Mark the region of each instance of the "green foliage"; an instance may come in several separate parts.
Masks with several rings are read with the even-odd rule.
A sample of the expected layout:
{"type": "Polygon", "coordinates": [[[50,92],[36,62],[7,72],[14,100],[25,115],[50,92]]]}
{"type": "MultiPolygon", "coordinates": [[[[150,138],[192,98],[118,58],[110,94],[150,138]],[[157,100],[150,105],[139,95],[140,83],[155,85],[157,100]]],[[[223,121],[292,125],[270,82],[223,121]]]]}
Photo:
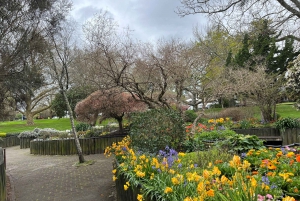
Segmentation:
{"type": "Polygon", "coordinates": [[[184,121],[187,122],[193,122],[197,117],[197,115],[195,111],[193,110],[186,110],[184,113],[184,121]]]}
{"type": "Polygon", "coordinates": [[[0,137],[6,137],[6,133],[0,133],[0,137]]]}
{"type": "Polygon", "coordinates": [[[162,109],[154,109],[141,113],[136,113],[132,115],[132,122],[130,132],[130,136],[132,140],[132,144],[135,149],[141,151],[145,152],[156,153],[160,150],[162,150],[167,146],[179,150],[185,137],[184,123],[180,113],[174,110],[170,109],[160,108],[162,109]]]}
{"type": "Polygon", "coordinates": [[[90,125],[86,123],[81,122],[81,123],[76,124],[75,128],[77,132],[78,131],[86,131],[90,129],[90,125]]]}
{"type": "Polygon", "coordinates": [[[216,142],[216,146],[219,147],[222,151],[222,149],[229,150],[229,152],[236,153],[240,154],[248,151],[251,149],[260,149],[264,148],[263,140],[261,140],[255,135],[251,135],[235,134],[235,135],[227,137],[225,140],[216,142]]]}
{"type": "Polygon", "coordinates": [[[275,128],[276,128],[284,132],[286,130],[284,129],[291,128],[300,128],[300,123],[296,118],[286,117],[287,118],[282,118],[275,122],[275,128]]]}
{"type": "Polygon", "coordinates": [[[96,131],[98,130],[95,130],[91,129],[93,130],[88,130],[85,135],[85,138],[99,137],[99,135],[100,133],[96,131]]]}
{"type": "MultiPolygon", "coordinates": [[[[76,87],[78,88],[72,88],[67,91],[67,97],[68,99],[74,115],[75,115],[74,110],[77,103],[85,98],[92,92],[90,89],[82,88],[76,87]]],[[[61,93],[57,93],[59,94],[56,94],[55,98],[52,102],[51,104],[51,108],[55,111],[56,115],[61,118],[64,116],[65,116],[65,111],[67,111],[68,110],[63,96],[61,93]]]]}
{"type": "Polygon", "coordinates": [[[183,158],[182,163],[189,163],[189,161],[193,161],[194,163],[198,165],[198,167],[205,169],[206,168],[209,166],[209,163],[213,163],[216,161],[220,161],[227,162],[231,160],[233,155],[223,150],[218,149],[215,147],[214,147],[210,149],[205,151],[199,151],[188,153],[187,153],[186,157],[183,158]]]}
{"type": "Polygon", "coordinates": [[[227,138],[228,136],[232,136],[236,134],[236,132],[232,130],[226,129],[224,130],[220,130],[206,131],[199,133],[195,135],[195,139],[197,139],[197,141],[214,141],[223,140],[227,138]]]}
{"type": "Polygon", "coordinates": [[[234,131],[227,129],[223,130],[204,131],[199,133],[197,133],[194,137],[190,137],[185,140],[183,146],[184,144],[183,149],[187,152],[193,152],[199,150],[206,150],[211,146],[209,145],[214,145],[217,141],[226,139],[229,136],[234,136],[236,133],[234,131]]]}
{"type": "Polygon", "coordinates": [[[242,129],[247,129],[252,128],[251,122],[249,120],[245,119],[239,122],[241,130],[242,129]]]}

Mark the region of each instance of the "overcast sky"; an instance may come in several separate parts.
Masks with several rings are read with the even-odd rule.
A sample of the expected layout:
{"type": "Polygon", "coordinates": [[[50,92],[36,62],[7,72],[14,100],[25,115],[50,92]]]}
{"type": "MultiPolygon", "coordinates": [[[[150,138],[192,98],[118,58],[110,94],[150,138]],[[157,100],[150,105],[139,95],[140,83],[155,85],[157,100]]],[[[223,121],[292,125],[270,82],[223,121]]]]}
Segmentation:
{"type": "Polygon", "coordinates": [[[153,42],[160,38],[176,37],[181,39],[188,40],[193,38],[193,28],[198,25],[201,26],[205,26],[206,22],[205,17],[201,15],[192,15],[184,17],[179,17],[175,12],[180,4],[179,0],[73,0],[73,10],[71,13],[74,19],[80,24],[92,17],[102,9],[108,11],[114,18],[121,27],[128,28],[133,31],[134,37],[139,40],[146,42],[153,42]]]}

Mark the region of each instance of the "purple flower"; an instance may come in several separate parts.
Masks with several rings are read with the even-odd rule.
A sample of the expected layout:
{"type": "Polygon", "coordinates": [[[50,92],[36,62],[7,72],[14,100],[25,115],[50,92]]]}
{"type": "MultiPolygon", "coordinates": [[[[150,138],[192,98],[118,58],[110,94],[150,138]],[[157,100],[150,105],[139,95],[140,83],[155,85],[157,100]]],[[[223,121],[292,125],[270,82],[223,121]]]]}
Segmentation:
{"type": "Polygon", "coordinates": [[[270,182],[267,176],[262,176],[262,182],[268,185],[270,184],[270,182]]]}

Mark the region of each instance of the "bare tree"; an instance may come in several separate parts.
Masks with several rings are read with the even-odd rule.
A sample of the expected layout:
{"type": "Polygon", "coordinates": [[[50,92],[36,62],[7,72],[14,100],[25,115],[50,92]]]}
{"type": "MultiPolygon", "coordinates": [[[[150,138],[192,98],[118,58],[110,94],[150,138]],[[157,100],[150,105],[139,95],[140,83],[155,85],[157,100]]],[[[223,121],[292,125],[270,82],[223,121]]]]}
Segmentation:
{"type": "Polygon", "coordinates": [[[86,72],[90,75],[88,79],[98,83],[98,89],[108,89],[116,87],[121,87],[126,91],[137,97],[153,108],[162,106],[169,107],[170,103],[175,102],[180,99],[182,90],[180,86],[183,82],[182,77],[186,76],[184,62],[180,55],[186,48],[179,40],[172,39],[168,41],[166,40],[160,40],[156,46],[149,44],[144,44],[133,41],[130,36],[130,32],[127,31],[120,33],[116,24],[110,17],[108,13],[102,12],[93,19],[85,24],[84,29],[87,43],[86,50],[86,63],[89,68],[86,72]]]}
{"type": "Polygon", "coordinates": [[[63,29],[59,32],[49,33],[49,41],[52,47],[49,47],[50,65],[50,72],[52,72],[52,75],[59,87],[59,89],[63,96],[67,106],[69,114],[70,121],[75,142],[79,159],[79,163],[85,162],[84,158],[75,127],[73,112],[71,107],[66,93],[69,87],[70,80],[69,79],[69,69],[71,68],[73,60],[75,46],[72,40],[72,35],[74,30],[72,26],[66,23],[63,29]]]}
{"type": "Polygon", "coordinates": [[[178,8],[178,14],[182,16],[199,13],[206,14],[210,17],[217,21],[225,24],[232,29],[236,29],[240,25],[244,25],[248,26],[254,19],[267,19],[272,21],[272,27],[283,32],[284,37],[291,37],[296,40],[300,41],[300,37],[297,33],[299,28],[298,26],[294,26],[298,21],[300,17],[300,1],[296,0],[264,0],[260,1],[256,0],[231,0],[227,1],[217,0],[210,0],[206,1],[198,0],[181,0],[182,6],[178,8]]]}

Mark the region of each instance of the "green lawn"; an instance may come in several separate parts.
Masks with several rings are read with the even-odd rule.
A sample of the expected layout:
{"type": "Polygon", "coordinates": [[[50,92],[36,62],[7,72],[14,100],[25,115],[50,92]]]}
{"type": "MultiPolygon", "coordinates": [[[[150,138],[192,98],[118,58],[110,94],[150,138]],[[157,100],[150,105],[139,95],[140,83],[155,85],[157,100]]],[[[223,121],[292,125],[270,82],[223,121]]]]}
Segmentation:
{"type": "MultiPolygon", "coordinates": [[[[26,130],[30,131],[34,129],[35,128],[52,128],[63,131],[66,130],[70,130],[71,128],[70,124],[70,120],[66,118],[63,118],[59,119],[42,119],[34,120],[35,124],[34,126],[27,126],[25,121],[17,120],[19,121],[10,121],[0,122],[0,133],[4,132],[5,133],[12,133],[26,131],[26,130]]],[[[280,116],[281,117],[285,117],[300,118],[300,111],[298,111],[293,107],[293,103],[288,102],[290,103],[282,103],[277,105],[277,112],[280,116]]],[[[245,110],[249,110],[254,111],[254,117],[259,118],[260,118],[260,112],[258,108],[259,107],[254,107],[250,108],[245,106],[245,110]]],[[[106,125],[109,122],[116,122],[110,118],[102,123],[102,125],[106,125]]],[[[216,112],[220,111],[222,109],[218,108],[214,108],[216,109],[210,109],[211,111],[216,112]]]]}
{"type": "Polygon", "coordinates": [[[65,130],[70,130],[71,127],[70,120],[66,118],[63,118],[59,119],[42,119],[34,120],[35,125],[31,126],[27,126],[26,124],[26,120],[9,121],[1,122],[0,123],[0,132],[8,133],[12,133],[26,131],[26,130],[30,131],[36,128],[54,128],[58,130],[64,131],[65,130]]]}
{"type": "MultiPolygon", "coordinates": [[[[34,120],[35,125],[31,126],[27,126],[26,124],[26,120],[9,121],[1,122],[0,123],[0,133],[13,133],[25,131],[31,131],[36,128],[53,128],[57,130],[63,131],[72,129],[71,128],[71,126],[70,119],[66,118],[63,118],[59,119],[42,119],[34,120]]],[[[110,122],[117,122],[113,119],[107,119],[100,124],[102,125],[106,125],[110,122]]],[[[74,124],[77,124],[76,120],[74,124]]]]}
{"type": "MultiPolygon", "coordinates": [[[[298,111],[293,107],[294,103],[292,102],[285,102],[287,103],[283,103],[277,104],[276,111],[282,118],[287,117],[296,118],[300,118],[300,111],[298,111]]],[[[240,109],[244,110],[247,112],[253,113],[253,116],[258,119],[262,118],[261,117],[260,111],[258,107],[256,106],[252,107],[240,107],[240,109]]],[[[216,113],[222,110],[221,108],[213,108],[206,111],[211,112],[212,112],[216,113]]]]}

